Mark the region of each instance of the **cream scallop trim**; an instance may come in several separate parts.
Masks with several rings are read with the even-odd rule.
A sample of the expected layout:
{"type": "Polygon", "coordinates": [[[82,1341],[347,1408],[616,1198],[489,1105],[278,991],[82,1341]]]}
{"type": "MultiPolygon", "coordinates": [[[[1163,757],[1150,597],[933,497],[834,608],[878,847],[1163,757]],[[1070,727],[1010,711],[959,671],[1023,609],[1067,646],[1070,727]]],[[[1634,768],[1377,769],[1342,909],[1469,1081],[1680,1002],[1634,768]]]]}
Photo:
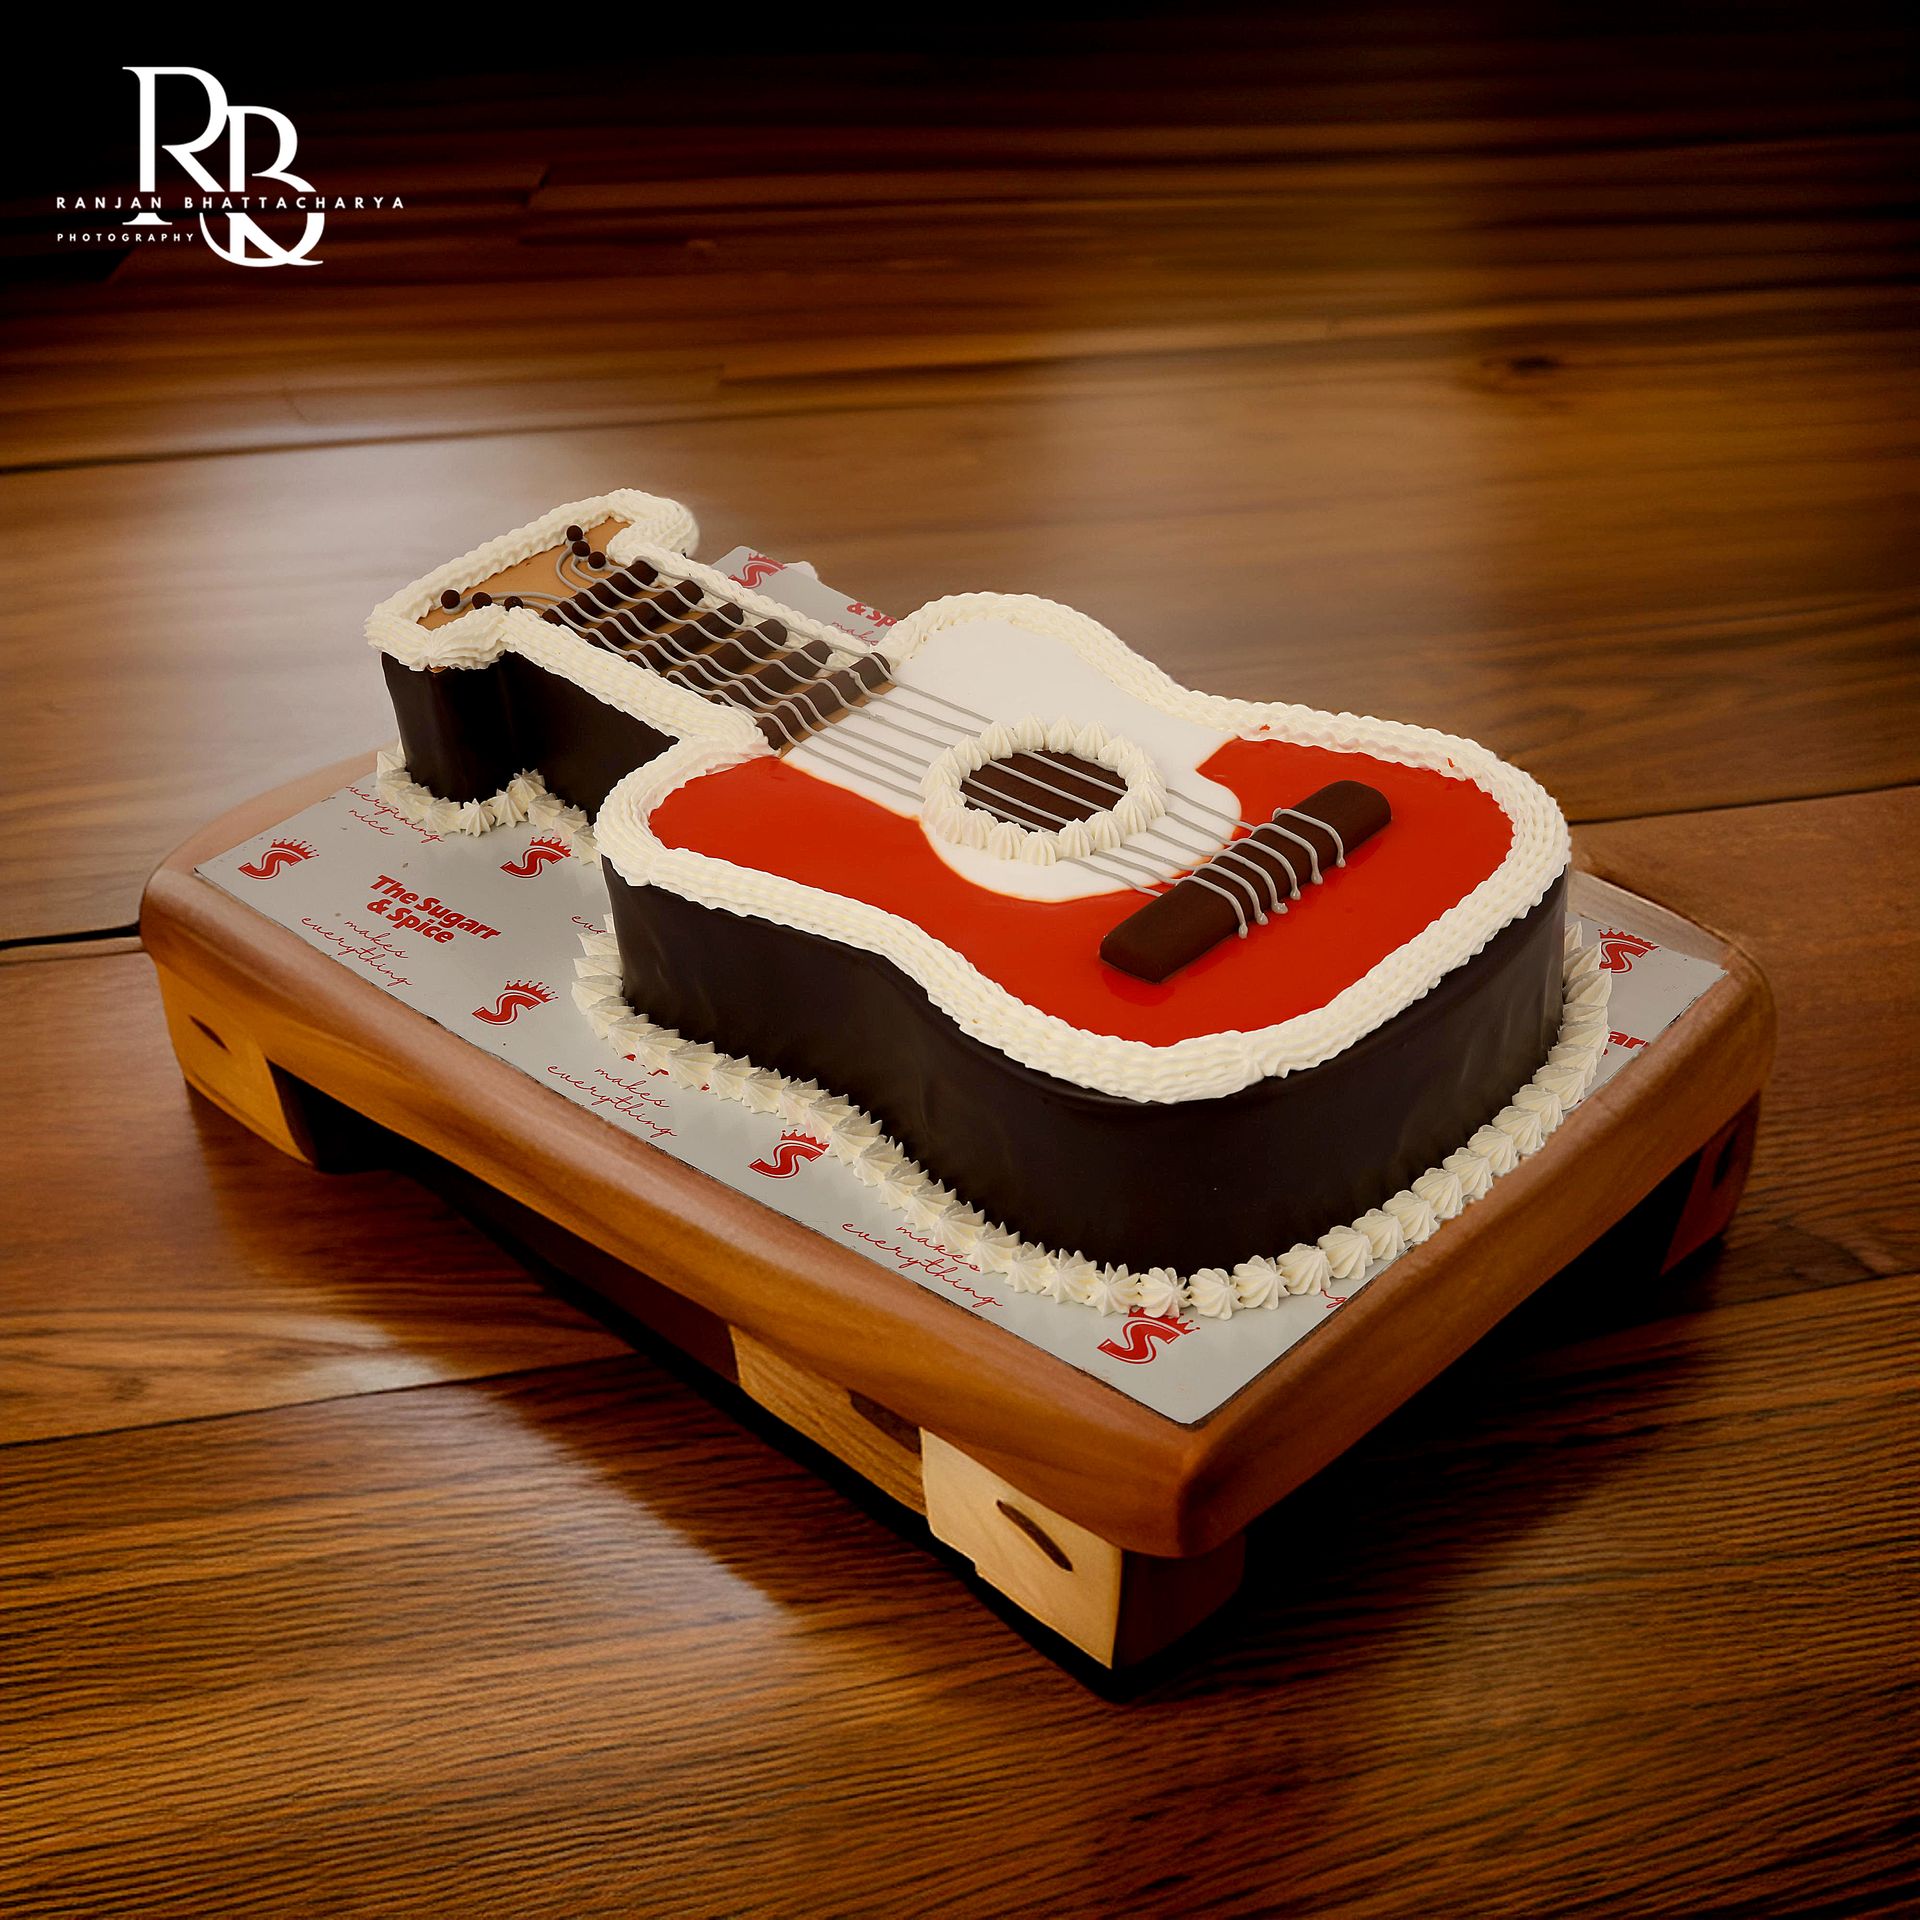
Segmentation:
{"type": "Polygon", "coordinates": [[[936,755],[923,777],[921,823],[929,834],[965,846],[1043,866],[1113,848],[1152,825],[1166,810],[1165,783],[1155,762],[1135,742],[1111,737],[1098,723],[1057,719],[1049,724],[1031,716],[1012,724],[997,722],[936,755]],[[1051,831],[990,814],[966,800],[964,782],[992,761],[1031,751],[1069,754],[1119,773],[1126,786],[1116,803],[1051,831]]]}
{"type": "Polygon", "coordinates": [[[511,650],[670,737],[712,739],[742,750],[766,747],[751,717],[741,708],[720,704],[541,618],[538,610],[497,605],[471,610],[433,629],[420,624],[447,589],[459,591],[558,542],[569,524],[587,525],[614,516],[629,523],[608,542],[608,558],[620,566],[643,560],[672,577],[691,581],[718,600],[730,601],[757,619],[777,619],[800,641],[820,641],[833,650],[829,668],[841,666],[870,649],[847,633],[818,622],[686,555],[699,533],[692,514],[676,501],[632,490],[618,490],[561,506],[410,583],[374,608],[365,629],[369,644],[413,670],[483,668],[511,650]]]}
{"type": "Polygon", "coordinates": [[[903,662],[940,627],[987,616],[1011,620],[1072,646],[1133,696],[1211,729],[1244,736],[1282,738],[1419,766],[1479,785],[1512,822],[1512,844],[1492,875],[1324,1006],[1264,1028],[1198,1035],[1162,1046],[1088,1031],[1020,1000],[918,925],[876,906],[659,841],[648,824],[655,808],[687,781],[765,750],[763,742],[683,741],[624,778],[610,793],[594,825],[603,852],[627,882],[658,885],[697,903],[760,918],[872,952],[901,968],[965,1032],[1035,1070],[1122,1097],[1165,1103],[1219,1097],[1266,1078],[1321,1065],[1420,998],[1542,899],[1568,863],[1570,844],[1564,817],[1537,782],[1472,742],[1422,728],[1287,705],[1259,705],[1192,693],[1132,653],[1106,629],[1065,607],[1027,597],[968,595],[933,603],[890,631],[887,657],[903,662]]]}
{"type": "Polygon", "coordinates": [[[871,1118],[840,1096],[694,1042],[635,1013],[621,995],[617,941],[608,933],[586,933],[573,996],[601,1039],[684,1087],[706,1089],[817,1136],[832,1155],[947,1250],[1018,1290],[1111,1312],[1132,1308],[1163,1317],[1188,1310],[1208,1318],[1228,1318],[1237,1310],[1276,1307],[1282,1298],[1362,1281],[1487,1193],[1496,1179],[1540,1148],[1591,1086],[1607,1041],[1611,976],[1601,969],[1599,947],[1579,945],[1575,922],[1566,932],[1562,1024],[1547,1060],[1507,1106],[1439,1164],[1357,1219],[1271,1257],[1181,1275],[1170,1269],[1097,1265],[1078,1252],[1040,1247],[985,1217],[924,1171],[871,1118]]]}
{"type": "Polygon", "coordinates": [[[498,656],[505,609],[481,608],[432,630],[418,624],[448,589],[460,591],[559,542],[568,526],[617,517],[628,522],[616,542],[632,535],[681,556],[698,538],[697,522],[681,503],[637,491],[624,489],[559,506],[511,532],[488,541],[409,584],[375,607],[366,624],[368,642],[411,667],[485,665],[498,656]]]}
{"type": "Polygon", "coordinates": [[[551,792],[538,772],[523,772],[489,798],[458,802],[438,796],[412,778],[398,744],[377,752],[375,785],[378,795],[415,824],[439,834],[480,835],[502,826],[530,823],[567,845],[573,857],[588,865],[598,865],[598,852],[586,813],[551,792]]]}

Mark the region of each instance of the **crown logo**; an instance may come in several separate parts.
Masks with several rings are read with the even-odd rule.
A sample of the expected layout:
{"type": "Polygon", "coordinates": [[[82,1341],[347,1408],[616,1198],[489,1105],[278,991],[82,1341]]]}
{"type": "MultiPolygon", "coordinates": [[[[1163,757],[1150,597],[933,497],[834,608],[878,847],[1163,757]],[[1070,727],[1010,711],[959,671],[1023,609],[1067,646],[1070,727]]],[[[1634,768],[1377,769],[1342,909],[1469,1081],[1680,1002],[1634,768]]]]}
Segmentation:
{"type": "Polygon", "coordinates": [[[317,857],[317,849],[302,840],[280,839],[272,842],[256,860],[241,865],[238,870],[241,874],[258,879],[270,879],[288,867],[317,857]]]}
{"type": "Polygon", "coordinates": [[[1602,928],[1598,936],[1601,969],[1611,972],[1626,972],[1631,970],[1635,960],[1656,950],[1656,944],[1642,936],[1614,928],[1602,928]]]}
{"type": "Polygon", "coordinates": [[[543,982],[512,980],[500,991],[492,1008],[478,1007],[471,1010],[472,1017],[490,1025],[505,1025],[517,1018],[523,1011],[551,1002],[555,995],[543,982]]]}
{"type": "Polygon", "coordinates": [[[525,878],[534,876],[544,867],[566,861],[570,856],[569,844],[565,839],[553,834],[545,834],[534,839],[520,859],[503,862],[500,870],[512,876],[525,878]]]}
{"type": "Polygon", "coordinates": [[[826,1143],[802,1131],[790,1130],[783,1133],[771,1154],[749,1162],[749,1169],[769,1178],[786,1179],[795,1177],[803,1164],[819,1158],[829,1150],[826,1143]]]}

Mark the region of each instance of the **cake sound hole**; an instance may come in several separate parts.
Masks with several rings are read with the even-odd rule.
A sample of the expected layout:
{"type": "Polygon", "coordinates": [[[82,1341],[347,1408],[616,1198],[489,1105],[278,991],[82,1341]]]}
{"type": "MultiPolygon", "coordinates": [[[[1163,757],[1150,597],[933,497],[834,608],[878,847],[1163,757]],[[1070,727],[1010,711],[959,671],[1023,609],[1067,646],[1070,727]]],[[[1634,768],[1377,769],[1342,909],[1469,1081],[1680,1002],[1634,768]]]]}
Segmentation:
{"type": "Polygon", "coordinates": [[[1071,754],[1053,751],[1043,755],[1022,751],[988,762],[963,779],[959,790],[965,802],[997,819],[1047,831],[1090,818],[1113,807],[1126,791],[1125,779],[1115,769],[1071,754]]]}

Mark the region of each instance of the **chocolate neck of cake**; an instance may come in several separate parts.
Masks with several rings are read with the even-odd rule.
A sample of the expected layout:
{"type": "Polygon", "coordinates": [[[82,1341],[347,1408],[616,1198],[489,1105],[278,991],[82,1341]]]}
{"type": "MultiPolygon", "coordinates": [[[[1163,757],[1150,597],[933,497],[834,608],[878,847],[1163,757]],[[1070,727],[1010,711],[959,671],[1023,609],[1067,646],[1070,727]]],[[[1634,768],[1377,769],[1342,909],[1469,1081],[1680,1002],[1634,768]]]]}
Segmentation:
{"type": "Polygon", "coordinates": [[[1389,825],[1390,807],[1378,790],[1357,781],[1332,782],[1235,841],[1114,927],[1100,944],[1103,961],[1143,981],[1159,984],[1227,938],[1241,936],[1281,912],[1308,887],[1332,874],[1349,853],[1389,825]]]}

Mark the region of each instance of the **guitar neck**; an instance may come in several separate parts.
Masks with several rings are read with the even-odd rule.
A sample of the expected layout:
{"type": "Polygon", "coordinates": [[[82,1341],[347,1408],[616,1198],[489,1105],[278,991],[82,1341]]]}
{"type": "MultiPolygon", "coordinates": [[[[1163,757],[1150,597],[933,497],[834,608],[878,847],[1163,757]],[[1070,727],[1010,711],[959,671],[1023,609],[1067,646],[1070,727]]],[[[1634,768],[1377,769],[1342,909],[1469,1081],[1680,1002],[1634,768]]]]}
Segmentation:
{"type": "Polygon", "coordinates": [[[544,619],[714,702],[746,709],[774,751],[785,755],[889,683],[890,670],[883,656],[849,636],[843,647],[816,637],[797,638],[778,617],[756,617],[693,580],[674,577],[643,561],[615,568],[583,535],[551,556],[555,583],[569,591],[519,595],[520,604],[538,605],[544,619]]]}

